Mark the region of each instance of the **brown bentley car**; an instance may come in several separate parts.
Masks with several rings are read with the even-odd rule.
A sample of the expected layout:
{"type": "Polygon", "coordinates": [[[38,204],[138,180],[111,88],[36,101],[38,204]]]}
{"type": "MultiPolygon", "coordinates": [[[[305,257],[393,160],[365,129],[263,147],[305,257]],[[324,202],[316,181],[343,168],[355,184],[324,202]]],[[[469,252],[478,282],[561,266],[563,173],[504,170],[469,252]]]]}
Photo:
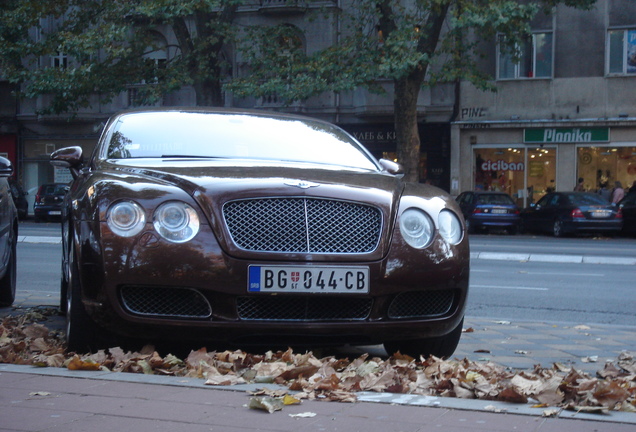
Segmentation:
{"type": "Polygon", "coordinates": [[[67,338],[70,350],[98,349],[109,339],[129,337],[200,342],[213,341],[242,345],[258,344],[301,345],[384,344],[388,352],[449,356],[456,349],[461,333],[469,280],[469,248],[461,213],[452,197],[429,185],[405,183],[398,163],[376,159],[352,137],[334,125],[314,119],[266,112],[216,109],[165,109],[124,112],[110,118],[92,155],[84,158],[80,147],[63,148],[50,155],[53,165],[69,168],[74,178],[64,201],[62,220],[63,245],[61,307],[67,317],[67,338]]]}

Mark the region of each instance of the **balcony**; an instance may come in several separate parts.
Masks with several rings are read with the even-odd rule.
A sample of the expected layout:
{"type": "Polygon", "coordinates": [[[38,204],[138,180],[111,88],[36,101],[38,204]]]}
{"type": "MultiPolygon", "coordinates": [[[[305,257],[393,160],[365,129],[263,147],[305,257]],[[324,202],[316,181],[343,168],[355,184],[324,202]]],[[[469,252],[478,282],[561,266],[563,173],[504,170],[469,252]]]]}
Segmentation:
{"type": "Polygon", "coordinates": [[[259,11],[260,13],[269,15],[276,14],[304,14],[308,8],[307,2],[303,0],[261,0],[259,11]]]}

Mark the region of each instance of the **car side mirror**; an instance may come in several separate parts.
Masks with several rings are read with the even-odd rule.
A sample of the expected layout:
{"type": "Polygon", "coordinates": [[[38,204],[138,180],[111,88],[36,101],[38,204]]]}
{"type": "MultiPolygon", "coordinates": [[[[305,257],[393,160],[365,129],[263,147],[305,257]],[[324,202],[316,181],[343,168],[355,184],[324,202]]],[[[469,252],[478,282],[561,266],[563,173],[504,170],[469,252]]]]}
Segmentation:
{"type": "Polygon", "coordinates": [[[402,175],[404,174],[404,170],[401,164],[398,163],[387,159],[381,158],[379,162],[382,168],[387,172],[394,175],[402,175]]]}
{"type": "Polygon", "coordinates": [[[2,157],[0,157],[0,177],[10,177],[13,173],[13,167],[11,161],[6,158],[2,157]]]}
{"type": "Polygon", "coordinates": [[[54,166],[65,168],[68,168],[71,172],[73,178],[77,178],[79,171],[83,166],[84,161],[81,147],[76,146],[59,149],[50,154],[50,163],[54,166]]]}

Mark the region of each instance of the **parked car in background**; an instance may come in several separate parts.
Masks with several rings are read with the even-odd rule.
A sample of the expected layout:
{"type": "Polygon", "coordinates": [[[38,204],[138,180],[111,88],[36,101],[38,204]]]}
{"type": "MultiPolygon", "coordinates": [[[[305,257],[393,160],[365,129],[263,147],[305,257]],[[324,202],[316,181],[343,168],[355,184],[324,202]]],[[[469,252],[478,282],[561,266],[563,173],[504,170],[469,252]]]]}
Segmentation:
{"type": "Polygon", "coordinates": [[[636,235],[636,193],[631,192],[619,202],[618,207],[622,212],[623,218],[623,228],[622,232],[627,235],[636,235]]]}
{"type": "Polygon", "coordinates": [[[11,195],[11,190],[8,179],[13,173],[13,168],[11,162],[4,157],[0,157],[0,306],[4,307],[12,305],[15,299],[16,287],[17,258],[16,249],[18,234],[18,219],[17,210],[11,195]]]}
{"type": "Polygon", "coordinates": [[[17,210],[19,219],[25,219],[28,214],[28,202],[26,198],[27,192],[24,191],[21,184],[16,180],[10,178],[8,180],[12,197],[17,210]]]}
{"type": "Polygon", "coordinates": [[[69,189],[68,184],[56,183],[49,184],[43,184],[39,187],[35,197],[34,206],[34,217],[35,221],[46,220],[53,218],[60,219],[62,212],[62,205],[66,194],[69,189]]]}
{"type": "Polygon", "coordinates": [[[67,317],[67,339],[70,349],[98,348],[101,336],[174,339],[247,345],[306,346],[310,344],[384,344],[388,352],[448,356],[455,350],[461,334],[469,281],[469,248],[459,207],[448,194],[430,185],[403,182],[401,166],[389,160],[376,160],[364,147],[342,129],[315,119],[267,112],[200,108],[131,111],[115,115],[107,124],[93,154],[85,163],[80,147],[62,148],[51,155],[53,165],[69,168],[74,178],[63,208],[63,273],[61,296],[67,317]]]}
{"type": "Polygon", "coordinates": [[[475,232],[481,230],[494,228],[507,230],[510,234],[516,234],[520,218],[520,210],[514,201],[508,194],[501,192],[491,192],[467,191],[460,194],[456,199],[460,207],[466,221],[467,229],[471,232],[475,232]]]}
{"type": "Polygon", "coordinates": [[[623,223],[623,217],[620,208],[609,203],[598,194],[586,192],[552,192],[542,197],[537,203],[523,210],[521,214],[521,230],[526,231],[533,231],[549,233],[557,237],[569,234],[592,233],[614,235],[621,231],[623,223]]]}

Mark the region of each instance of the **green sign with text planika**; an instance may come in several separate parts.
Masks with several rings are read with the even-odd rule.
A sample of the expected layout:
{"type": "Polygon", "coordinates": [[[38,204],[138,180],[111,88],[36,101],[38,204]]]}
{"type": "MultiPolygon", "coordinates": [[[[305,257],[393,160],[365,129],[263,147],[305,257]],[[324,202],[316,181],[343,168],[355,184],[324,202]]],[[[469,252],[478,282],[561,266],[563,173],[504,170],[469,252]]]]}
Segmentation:
{"type": "Polygon", "coordinates": [[[532,129],[524,129],[524,143],[579,143],[602,142],[609,142],[609,128],[536,128],[532,129]]]}

